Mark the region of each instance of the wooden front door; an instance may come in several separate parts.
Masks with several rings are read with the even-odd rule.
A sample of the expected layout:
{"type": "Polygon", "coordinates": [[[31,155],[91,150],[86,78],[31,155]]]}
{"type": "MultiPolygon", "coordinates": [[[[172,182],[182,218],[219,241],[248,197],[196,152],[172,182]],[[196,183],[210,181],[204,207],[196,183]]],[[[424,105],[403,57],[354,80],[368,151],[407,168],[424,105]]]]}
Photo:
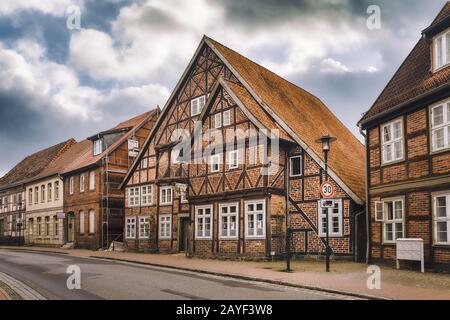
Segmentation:
{"type": "Polygon", "coordinates": [[[67,219],[68,224],[67,229],[67,242],[71,243],[75,241],[75,214],[73,213],[69,213],[67,219]]]}

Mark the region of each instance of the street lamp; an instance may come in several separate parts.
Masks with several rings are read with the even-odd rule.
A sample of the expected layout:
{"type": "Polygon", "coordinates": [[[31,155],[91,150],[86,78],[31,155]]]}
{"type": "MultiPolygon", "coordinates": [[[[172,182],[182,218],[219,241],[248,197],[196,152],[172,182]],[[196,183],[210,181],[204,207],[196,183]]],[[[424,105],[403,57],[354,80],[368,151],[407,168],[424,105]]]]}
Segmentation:
{"type": "MultiPolygon", "coordinates": [[[[322,145],[322,150],[324,154],[325,170],[325,181],[329,180],[328,179],[328,154],[331,148],[331,143],[337,140],[338,139],[327,134],[316,140],[317,143],[321,143],[322,145]]],[[[327,207],[326,214],[326,272],[330,272],[330,256],[331,252],[329,244],[329,218],[328,209],[327,207]]]]}

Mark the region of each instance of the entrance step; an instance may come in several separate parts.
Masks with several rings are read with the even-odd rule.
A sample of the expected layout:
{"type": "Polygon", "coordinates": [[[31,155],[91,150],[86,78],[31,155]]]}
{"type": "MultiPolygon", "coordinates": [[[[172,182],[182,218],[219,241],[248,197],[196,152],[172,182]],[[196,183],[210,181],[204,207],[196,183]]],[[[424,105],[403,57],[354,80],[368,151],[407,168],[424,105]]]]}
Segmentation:
{"type": "Polygon", "coordinates": [[[108,251],[123,252],[125,251],[125,246],[123,242],[113,241],[110,246],[108,250],[108,251]]]}
{"type": "Polygon", "coordinates": [[[72,242],[68,243],[67,243],[60,247],[63,249],[73,249],[74,247],[74,243],[72,242]]]}

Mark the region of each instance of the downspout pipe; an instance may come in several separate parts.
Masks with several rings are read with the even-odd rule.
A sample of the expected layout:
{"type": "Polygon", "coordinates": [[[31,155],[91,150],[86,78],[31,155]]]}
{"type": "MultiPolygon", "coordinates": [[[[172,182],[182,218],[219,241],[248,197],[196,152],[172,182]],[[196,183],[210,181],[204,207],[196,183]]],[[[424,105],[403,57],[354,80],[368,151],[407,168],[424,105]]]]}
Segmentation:
{"type": "Polygon", "coordinates": [[[368,135],[362,128],[359,124],[359,130],[360,134],[364,137],[365,141],[366,156],[365,159],[365,200],[366,222],[366,243],[367,241],[366,250],[366,263],[370,265],[372,261],[371,248],[371,229],[370,211],[369,188],[369,146],[368,135]]]}

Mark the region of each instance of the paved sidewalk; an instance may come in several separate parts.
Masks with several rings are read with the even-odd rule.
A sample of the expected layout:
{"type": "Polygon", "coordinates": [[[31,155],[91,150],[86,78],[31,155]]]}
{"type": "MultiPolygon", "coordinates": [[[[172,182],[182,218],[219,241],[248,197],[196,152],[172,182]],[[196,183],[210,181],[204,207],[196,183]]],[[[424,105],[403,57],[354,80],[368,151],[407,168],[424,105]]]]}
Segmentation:
{"type": "Polygon", "coordinates": [[[74,249],[69,250],[31,247],[26,247],[19,250],[42,251],[60,253],[81,257],[93,257],[140,263],[215,274],[224,275],[247,279],[277,283],[341,293],[390,299],[441,299],[450,300],[450,275],[446,274],[424,273],[405,270],[397,270],[387,267],[381,267],[381,289],[369,290],[366,285],[368,277],[367,271],[367,265],[348,262],[332,262],[331,272],[327,274],[324,270],[324,262],[312,261],[296,261],[292,262],[293,273],[281,272],[286,265],[282,262],[253,262],[194,259],[188,259],[182,254],[169,255],[163,254],[156,254],[109,252],[74,249]]]}
{"type": "Polygon", "coordinates": [[[3,294],[6,300],[46,300],[46,298],[30,287],[22,282],[4,273],[0,272],[0,295],[3,294]]]}

